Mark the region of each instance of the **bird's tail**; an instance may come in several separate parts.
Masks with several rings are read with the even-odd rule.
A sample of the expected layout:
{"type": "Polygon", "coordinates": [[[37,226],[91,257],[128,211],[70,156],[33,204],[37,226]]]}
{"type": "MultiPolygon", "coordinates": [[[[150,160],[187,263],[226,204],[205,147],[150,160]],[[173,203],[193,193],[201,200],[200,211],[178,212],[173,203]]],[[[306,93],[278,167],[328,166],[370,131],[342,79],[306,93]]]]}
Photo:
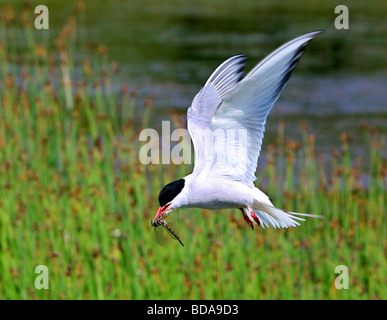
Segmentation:
{"type": "MultiPolygon", "coordinates": [[[[311,214],[302,213],[290,212],[274,207],[270,200],[263,192],[256,188],[255,187],[255,191],[253,205],[253,211],[260,221],[263,228],[271,226],[275,228],[287,228],[291,226],[295,227],[301,224],[297,221],[305,221],[303,217],[324,218],[323,216],[311,214]]],[[[248,214],[249,218],[251,217],[251,214],[248,214]]],[[[256,219],[252,219],[253,222],[256,219]]]]}

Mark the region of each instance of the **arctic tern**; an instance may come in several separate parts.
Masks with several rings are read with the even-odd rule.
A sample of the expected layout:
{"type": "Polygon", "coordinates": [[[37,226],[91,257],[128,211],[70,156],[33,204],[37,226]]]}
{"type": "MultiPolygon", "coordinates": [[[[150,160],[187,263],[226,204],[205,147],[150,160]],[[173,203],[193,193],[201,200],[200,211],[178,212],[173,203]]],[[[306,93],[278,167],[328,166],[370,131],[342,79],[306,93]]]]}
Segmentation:
{"type": "Polygon", "coordinates": [[[243,68],[246,57],[242,55],[233,56],[221,64],[211,75],[203,87],[195,97],[187,113],[187,126],[193,143],[195,155],[195,165],[192,173],[163,187],[158,198],[159,208],[151,224],[156,227],[164,222],[164,218],[172,211],[179,208],[225,209],[230,208],[240,209],[246,222],[254,229],[255,224],[264,227],[285,228],[298,226],[303,217],[322,217],[311,214],[290,212],[274,207],[268,196],[254,186],[256,168],[264,134],[267,116],[286,84],[310,41],[323,31],[315,31],[296,38],[284,44],[265,58],[244,76],[243,68]]]}

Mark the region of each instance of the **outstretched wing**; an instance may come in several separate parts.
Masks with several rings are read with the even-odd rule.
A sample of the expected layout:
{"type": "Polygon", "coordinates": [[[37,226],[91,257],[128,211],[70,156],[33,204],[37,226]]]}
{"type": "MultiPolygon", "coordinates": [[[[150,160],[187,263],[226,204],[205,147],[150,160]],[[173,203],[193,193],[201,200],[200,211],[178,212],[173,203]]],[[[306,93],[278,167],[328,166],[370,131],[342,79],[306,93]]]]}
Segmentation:
{"type": "Polygon", "coordinates": [[[227,95],[216,111],[211,122],[212,136],[210,148],[205,169],[225,177],[242,182],[250,186],[254,186],[256,168],[264,134],[266,119],[272,107],[280,95],[309,42],[323,31],[316,31],[293,39],[280,47],[264,59],[245,76],[227,95]]]}
{"type": "Polygon", "coordinates": [[[230,58],[221,64],[211,75],[203,87],[195,97],[190,108],[187,110],[187,124],[190,135],[193,142],[195,154],[195,163],[194,172],[198,173],[203,168],[209,148],[211,137],[211,121],[219,104],[223,101],[223,97],[232,89],[243,76],[243,71],[245,56],[241,55],[237,55],[230,58]]]}

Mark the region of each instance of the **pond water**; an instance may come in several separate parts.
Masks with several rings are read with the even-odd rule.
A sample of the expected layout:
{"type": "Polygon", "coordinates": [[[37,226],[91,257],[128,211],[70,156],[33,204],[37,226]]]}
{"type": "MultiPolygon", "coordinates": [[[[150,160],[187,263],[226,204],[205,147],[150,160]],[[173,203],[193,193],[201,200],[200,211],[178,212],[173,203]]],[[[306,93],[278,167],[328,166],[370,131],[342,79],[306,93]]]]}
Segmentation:
{"type": "MultiPolygon", "coordinates": [[[[153,113],[152,126],[159,129],[162,120],[168,119],[167,110],[184,113],[195,95],[217,65],[232,55],[243,53],[248,55],[247,66],[248,70],[281,44],[299,35],[315,30],[326,30],[323,34],[312,41],[278,102],[273,109],[267,123],[266,144],[275,136],[279,121],[285,121],[288,137],[300,140],[300,123],[307,123],[310,132],[316,134],[316,143],[322,152],[340,144],[339,133],[345,131],[353,137],[354,152],[359,155],[366,155],[367,151],[361,128],[361,120],[365,120],[380,132],[387,135],[387,50],[386,1],[352,1],[349,5],[349,30],[338,30],[333,26],[337,15],[333,11],[340,2],[328,0],[293,1],[265,0],[261,1],[203,0],[196,1],[182,0],[157,1],[153,0],[110,1],[92,0],[84,2],[87,9],[80,14],[81,26],[85,41],[104,43],[108,49],[109,58],[118,62],[122,69],[125,81],[138,90],[140,99],[151,96],[157,112],[153,113]]],[[[51,0],[47,5],[50,11],[50,25],[49,36],[54,39],[69,17],[77,14],[74,1],[51,0]]],[[[22,10],[28,2],[30,8],[45,1],[14,0],[11,5],[18,10],[22,10]]]]}

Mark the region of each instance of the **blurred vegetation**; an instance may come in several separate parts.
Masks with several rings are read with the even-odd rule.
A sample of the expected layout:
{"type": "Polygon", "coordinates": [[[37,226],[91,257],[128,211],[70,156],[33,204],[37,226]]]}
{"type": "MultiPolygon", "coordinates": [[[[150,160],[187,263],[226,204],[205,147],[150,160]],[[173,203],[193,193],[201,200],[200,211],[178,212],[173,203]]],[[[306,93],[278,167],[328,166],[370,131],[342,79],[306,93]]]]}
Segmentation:
{"type": "MultiPolygon", "coordinates": [[[[138,161],[139,131],[146,126],[153,112],[151,99],[139,105],[137,95],[123,80],[119,66],[106,57],[107,46],[97,45],[81,46],[83,34],[78,24],[84,17],[84,6],[78,3],[77,18],[70,19],[58,33],[55,41],[39,36],[33,27],[31,14],[25,13],[18,19],[11,7],[1,8],[0,77],[0,298],[5,299],[386,299],[386,235],[387,163],[382,154],[386,147],[386,138],[365,122],[362,130],[369,150],[366,157],[354,159],[351,155],[351,142],[346,132],[341,133],[341,149],[333,149],[329,158],[316,153],[314,143],[315,138],[304,125],[300,128],[301,142],[287,139],[285,123],[279,126],[277,138],[269,145],[265,164],[259,173],[259,184],[271,197],[276,206],[290,210],[326,215],[324,220],[308,220],[300,227],[287,230],[263,229],[251,230],[237,211],[180,210],[174,213],[185,248],[173,240],[168,246],[159,247],[149,224],[157,208],[156,195],[164,184],[190,172],[191,166],[157,165],[145,166],[138,161]],[[34,268],[42,263],[50,269],[50,290],[36,290],[34,268]],[[349,290],[338,290],[334,287],[335,267],[342,264],[349,267],[349,290]],[[135,111],[142,116],[134,119],[135,111]],[[369,163],[365,170],[362,162],[369,163]]],[[[177,128],[183,126],[184,116],[170,114],[177,128]]]]}

